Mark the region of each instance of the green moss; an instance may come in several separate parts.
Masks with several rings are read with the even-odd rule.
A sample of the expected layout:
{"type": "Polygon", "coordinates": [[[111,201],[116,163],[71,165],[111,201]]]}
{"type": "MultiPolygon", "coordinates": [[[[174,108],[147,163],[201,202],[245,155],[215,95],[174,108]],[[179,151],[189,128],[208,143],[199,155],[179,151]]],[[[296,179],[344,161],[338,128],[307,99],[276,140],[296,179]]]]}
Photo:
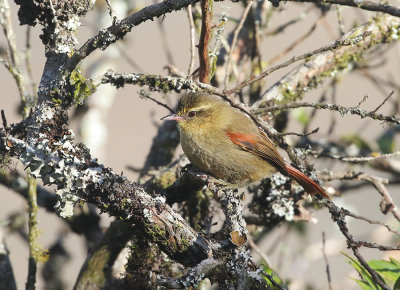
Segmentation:
{"type": "Polygon", "coordinates": [[[37,214],[38,210],[37,199],[37,183],[35,178],[31,176],[29,170],[27,179],[28,183],[28,192],[29,214],[29,234],[28,238],[30,251],[30,257],[33,258],[35,262],[43,263],[47,261],[49,257],[49,251],[41,246],[38,241],[40,235],[40,231],[37,224],[37,214]]]}
{"type": "Polygon", "coordinates": [[[159,176],[159,178],[157,178],[154,180],[154,184],[157,188],[164,189],[173,184],[176,180],[176,175],[174,170],[168,170],[159,176]]]}
{"type": "MultiPolygon", "coordinates": [[[[339,72],[345,71],[349,69],[353,63],[358,63],[363,61],[363,53],[369,48],[381,43],[387,43],[396,40],[400,37],[400,32],[399,25],[395,25],[388,31],[385,23],[385,28],[380,24],[382,17],[378,17],[371,21],[374,22],[376,26],[380,28],[380,33],[369,35],[365,41],[355,42],[352,46],[358,48],[350,51],[342,52],[338,51],[339,54],[335,56],[332,62],[332,66],[327,70],[324,71],[319,74],[315,74],[312,79],[301,81],[297,84],[289,87],[288,83],[281,83],[279,91],[280,95],[276,104],[280,104],[294,101],[301,98],[305,91],[316,87],[322,83],[327,78],[332,78],[339,72]]],[[[364,32],[358,29],[349,36],[348,41],[356,40],[362,36],[364,32]]],[[[314,57],[306,58],[306,61],[311,61],[314,57]]]]}
{"type": "Polygon", "coordinates": [[[279,92],[282,97],[282,99],[278,101],[277,100],[277,104],[281,104],[291,102],[302,97],[303,93],[301,84],[296,85],[296,89],[293,90],[288,87],[288,83],[286,82],[282,82],[281,87],[279,92]]]}
{"type": "Polygon", "coordinates": [[[95,92],[96,88],[91,81],[87,80],[81,73],[79,69],[76,69],[71,73],[70,78],[70,83],[73,87],[74,89],[72,93],[72,95],[73,101],[75,105],[82,105],[86,98],[91,95],[95,92]]]}
{"type": "Polygon", "coordinates": [[[152,238],[151,240],[155,241],[160,240],[160,237],[165,237],[166,235],[166,230],[162,228],[158,225],[156,223],[152,223],[147,225],[147,232],[152,238]]]}

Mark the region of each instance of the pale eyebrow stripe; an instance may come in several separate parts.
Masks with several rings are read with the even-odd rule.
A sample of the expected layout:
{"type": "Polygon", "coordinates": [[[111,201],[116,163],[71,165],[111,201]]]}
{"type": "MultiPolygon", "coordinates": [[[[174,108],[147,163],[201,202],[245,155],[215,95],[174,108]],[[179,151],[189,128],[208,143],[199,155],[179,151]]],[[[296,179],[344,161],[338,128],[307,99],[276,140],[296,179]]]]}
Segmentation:
{"type": "Polygon", "coordinates": [[[192,110],[198,110],[207,109],[211,107],[211,105],[209,104],[205,104],[207,105],[204,105],[192,108],[192,110]]]}

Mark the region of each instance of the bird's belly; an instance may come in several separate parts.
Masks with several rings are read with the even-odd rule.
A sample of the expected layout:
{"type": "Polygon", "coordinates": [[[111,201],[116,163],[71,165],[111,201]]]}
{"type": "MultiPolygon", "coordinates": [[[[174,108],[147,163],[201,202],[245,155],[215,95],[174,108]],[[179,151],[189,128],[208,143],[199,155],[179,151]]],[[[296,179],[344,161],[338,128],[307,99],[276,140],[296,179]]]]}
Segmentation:
{"type": "Polygon", "coordinates": [[[188,140],[181,138],[181,145],[186,155],[191,163],[200,169],[218,179],[221,179],[229,183],[237,185],[243,185],[257,182],[264,178],[269,177],[277,170],[265,160],[254,154],[243,150],[238,147],[232,147],[231,144],[216,144],[215,140],[208,139],[204,144],[208,144],[207,147],[201,146],[192,139],[188,140]]]}

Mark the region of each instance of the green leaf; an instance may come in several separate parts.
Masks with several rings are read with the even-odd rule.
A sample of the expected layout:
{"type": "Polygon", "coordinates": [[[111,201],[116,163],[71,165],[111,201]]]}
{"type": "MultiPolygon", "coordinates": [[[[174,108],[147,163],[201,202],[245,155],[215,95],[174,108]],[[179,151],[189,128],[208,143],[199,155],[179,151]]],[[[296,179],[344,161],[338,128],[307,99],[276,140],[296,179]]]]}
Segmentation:
{"type": "MultiPolygon", "coordinates": [[[[286,287],[284,283],[280,277],[274,272],[272,268],[271,268],[266,264],[261,264],[261,266],[266,273],[272,276],[273,280],[278,284],[286,287]]],[[[274,286],[273,285],[269,278],[269,277],[264,276],[264,278],[267,282],[267,285],[270,287],[274,286]]]]}
{"type": "Polygon", "coordinates": [[[400,261],[397,260],[391,257],[388,259],[390,259],[390,263],[391,262],[399,267],[400,267],[400,261]]]}
{"type": "Polygon", "coordinates": [[[393,288],[395,290],[400,290],[400,276],[396,281],[393,288]]]}
{"type": "Polygon", "coordinates": [[[385,279],[386,284],[393,284],[400,276],[400,271],[399,262],[391,257],[391,261],[379,260],[372,260],[368,262],[368,265],[372,268],[385,279]]]}
{"type": "Polygon", "coordinates": [[[360,280],[352,278],[349,279],[351,279],[356,282],[356,283],[360,285],[360,287],[364,290],[371,290],[375,289],[371,287],[367,282],[360,280]]]}
{"type": "MultiPolygon", "coordinates": [[[[367,270],[356,260],[348,255],[342,252],[342,254],[346,256],[349,260],[348,262],[355,268],[360,275],[364,281],[360,281],[363,282],[365,282],[371,288],[367,288],[365,289],[381,290],[381,287],[374,282],[371,276],[367,270]]],[[[355,281],[359,281],[361,280],[357,280],[355,281]]]]}

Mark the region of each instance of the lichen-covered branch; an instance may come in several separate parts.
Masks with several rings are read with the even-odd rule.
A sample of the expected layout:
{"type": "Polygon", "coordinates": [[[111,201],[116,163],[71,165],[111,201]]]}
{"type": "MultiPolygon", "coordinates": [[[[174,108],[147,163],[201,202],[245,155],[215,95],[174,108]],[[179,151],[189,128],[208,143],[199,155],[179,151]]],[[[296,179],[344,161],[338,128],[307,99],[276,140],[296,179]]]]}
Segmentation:
{"type": "Polygon", "coordinates": [[[150,75],[138,73],[116,73],[111,71],[107,71],[104,75],[101,80],[102,84],[108,83],[118,88],[122,87],[127,84],[130,84],[142,86],[147,86],[153,90],[158,90],[165,93],[170,91],[174,91],[178,93],[185,91],[190,91],[194,92],[199,90],[221,96],[225,94],[217,88],[210,85],[199,82],[194,81],[186,78],[165,76],[155,75],[150,75]]]}
{"type": "Polygon", "coordinates": [[[339,72],[352,69],[352,64],[359,61],[367,50],[381,43],[387,43],[397,39],[399,35],[400,18],[386,15],[379,15],[370,22],[354,29],[344,35],[336,42],[341,45],[332,48],[315,56],[308,60],[303,64],[292,70],[276,83],[267,90],[263,95],[261,101],[255,103],[252,107],[255,109],[266,106],[267,101],[271,100],[275,100],[279,102],[287,102],[295,100],[301,97],[303,93],[315,87],[325,79],[333,76],[339,72]],[[347,43],[351,45],[343,45],[347,43]]]}
{"type": "Polygon", "coordinates": [[[26,289],[35,289],[36,279],[37,263],[42,262],[47,260],[48,256],[48,251],[43,249],[38,242],[39,230],[37,224],[37,213],[38,209],[37,202],[36,179],[30,175],[28,171],[28,195],[29,217],[29,233],[28,240],[29,248],[28,271],[28,276],[26,284],[26,289]]]}
{"type": "Polygon", "coordinates": [[[10,136],[3,136],[0,150],[6,150],[10,154],[18,157],[29,166],[33,177],[40,178],[46,184],[56,184],[61,200],[59,207],[62,216],[71,216],[74,202],[82,200],[95,204],[99,209],[119,218],[130,221],[145,232],[150,240],[158,244],[164,251],[183,264],[195,264],[206,258],[211,248],[211,244],[191,229],[183,219],[161,200],[150,196],[143,189],[128,181],[125,177],[117,175],[94,160],[90,156],[83,148],[72,144],[71,136],[65,135],[62,144],[45,138],[39,141],[35,146],[29,145],[21,140],[10,136]]]}
{"type": "Polygon", "coordinates": [[[347,244],[363,267],[369,272],[372,277],[373,281],[383,289],[388,290],[390,289],[380,278],[375,270],[371,268],[360,254],[358,249],[362,246],[366,246],[366,243],[361,243],[355,239],[349,230],[345,221],[345,216],[341,213],[341,209],[334,204],[330,201],[327,201],[326,205],[330,212],[334,221],[335,221],[343,235],[346,237],[347,244]]]}
{"type": "Polygon", "coordinates": [[[400,125],[400,119],[393,116],[389,116],[382,114],[378,114],[373,111],[367,111],[358,107],[359,106],[353,107],[346,107],[334,104],[314,103],[303,102],[299,103],[290,103],[277,106],[263,108],[255,111],[256,114],[265,114],[269,112],[284,110],[296,108],[306,107],[310,107],[320,109],[330,110],[339,112],[342,116],[351,115],[357,115],[363,118],[367,117],[375,120],[382,121],[386,123],[392,123],[400,125]]]}
{"type": "Polygon", "coordinates": [[[395,218],[400,222],[400,211],[398,207],[395,203],[392,197],[386,188],[385,184],[388,184],[388,179],[379,177],[373,176],[369,174],[361,172],[347,172],[343,173],[339,173],[333,174],[334,173],[324,174],[321,175],[321,179],[326,180],[332,180],[336,179],[345,180],[350,180],[365,181],[370,183],[378,192],[382,197],[380,205],[380,211],[384,214],[392,213],[395,218]]]}
{"type": "Polygon", "coordinates": [[[41,35],[41,39],[46,48],[47,55],[54,54],[67,54],[73,51],[74,46],[77,42],[76,37],[76,31],[81,24],[80,19],[83,16],[92,8],[94,1],[87,0],[67,1],[59,1],[15,0],[16,4],[20,6],[18,14],[21,26],[22,25],[26,24],[34,27],[38,21],[42,26],[43,34],[41,35]]]}
{"type": "Polygon", "coordinates": [[[220,260],[216,260],[212,258],[209,258],[204,260],[194,267],[189,270],[185,275],[177,279],[172,278],[168,277],[158,276],[157,278],[157,282],[159,286],[163,286],[170,289],[186,289],[190,287],[196,287],[204,278],[209,272],[213,270],[217,267],[221,265],[224,261],[220,260]]]}

